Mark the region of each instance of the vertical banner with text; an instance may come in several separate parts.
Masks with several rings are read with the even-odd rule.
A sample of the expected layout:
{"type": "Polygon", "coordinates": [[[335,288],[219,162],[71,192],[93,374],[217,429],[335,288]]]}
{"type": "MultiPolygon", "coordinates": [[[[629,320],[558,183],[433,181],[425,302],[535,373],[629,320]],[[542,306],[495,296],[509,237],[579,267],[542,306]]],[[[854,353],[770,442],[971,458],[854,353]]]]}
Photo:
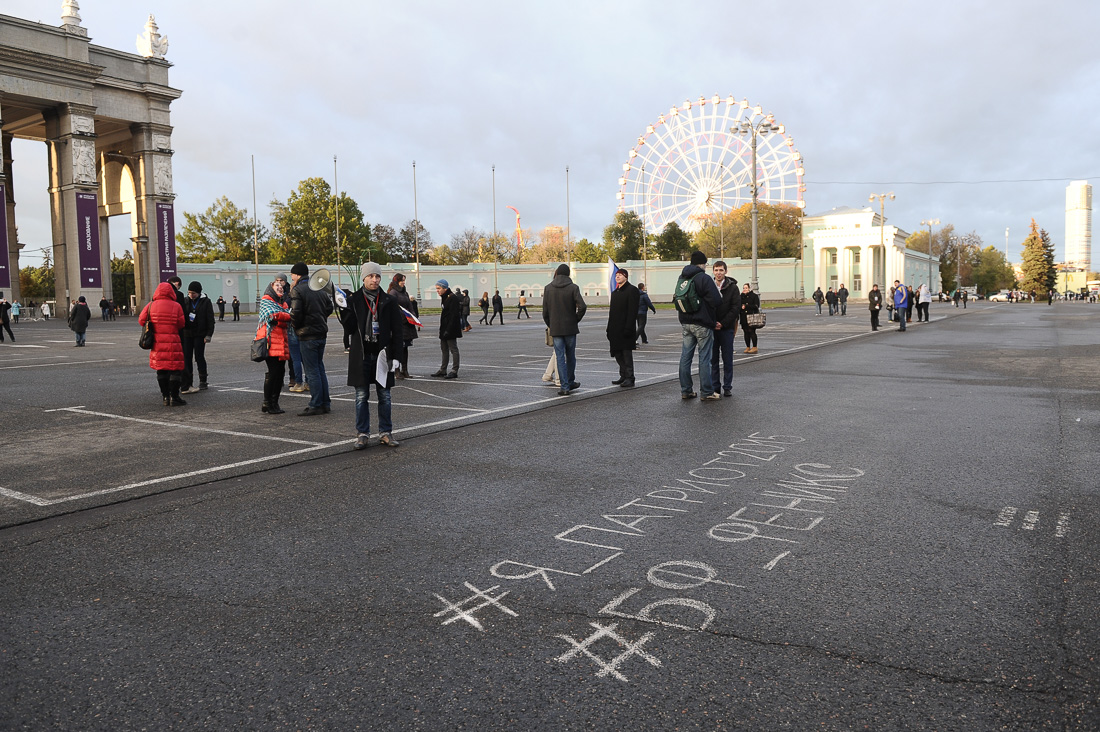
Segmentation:
{"type": "Polygon", "coordinates": [[[159,253],[160,269],[160,282],[165,282],[168,278],[177,274],[176,267],[176,251],[174,233],[174,213],[173,204],[158,202],[155,206],[155,216],[156,238],[159,253]]]}
{"type": "Polygon", "coordinates": [[[89,192],[76,192],[77,229],[77,241],[79,248],[80,289],[102,287],[99,232],[98,194],[89,192]]]}
{"type": "Polygon", "coordinates": [[[10,253],[8,247],[7,216],[7,207],[5,186],[0,183],[0,290],[5,290],[11,287],[10,253]]]}

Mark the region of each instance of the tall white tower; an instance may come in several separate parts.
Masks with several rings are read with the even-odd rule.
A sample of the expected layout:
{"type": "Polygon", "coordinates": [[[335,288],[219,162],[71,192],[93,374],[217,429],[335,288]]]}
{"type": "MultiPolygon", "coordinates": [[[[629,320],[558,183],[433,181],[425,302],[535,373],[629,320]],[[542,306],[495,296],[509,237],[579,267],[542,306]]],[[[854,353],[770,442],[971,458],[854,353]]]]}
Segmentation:
{"type": "Polygon", "coordinates": [[[1066,254],[1065,260],[1067,265],[1075,266],[1089,272],[1092,268],[1091,251],[1092,188],[1087,181],[1073,181],[1066,189],[1065,247],[1066,254]]]}

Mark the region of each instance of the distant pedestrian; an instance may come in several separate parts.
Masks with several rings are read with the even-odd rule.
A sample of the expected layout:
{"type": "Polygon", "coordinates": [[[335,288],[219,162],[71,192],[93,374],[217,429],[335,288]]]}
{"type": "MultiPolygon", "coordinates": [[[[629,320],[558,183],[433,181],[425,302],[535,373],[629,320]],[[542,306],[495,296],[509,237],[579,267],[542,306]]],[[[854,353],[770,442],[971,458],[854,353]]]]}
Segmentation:
{"type": "Polygon", "coordinates": [[[16,318],[18,317],[18,310],[16,310],[16,306],[8,302],[5,298],[3,292],[0,292],[0,343],[4,342],[4,331],[6,330],[12,342],[16,342],[11,327],[11,314],[14,313],[16,318]]]}
{"type": "Polygon", "coordinates": [[[101,321],[106,322],[109,318],[109,308],[110,306],[108,301],[104,296],[99,302],[99,307],[101,311],[101,321]]]}
{"type": "Polygon", "coordinates": [[[219,312],[219,322],[224,322],[224,319],[226,307],[226,302],[223,296],[219,296],[216,304],[217,304],[219,312]]]}
{"type": "Polygon", "coordinates": [[[877,331],[880,326],[879,318],[883,300],[883,295],[876,282],[873,286],[868,298],[872,331],[877,331]]]}
{"type": "Polygon", "coordinates": [[[369,406],[370,386],[374,384],[377,401],[380,444],[395,448],[399,443],[392,435],[392,405],[391,390],[394,384],[394,368],[405,360],[402,354],[406,318],[394,292],[404,292],[404,275],[397,274],[391,281],[390,291],[383,291],[380,286],[382,271],[377,262],[366,262],[361,269],[362,288],[348,298],[346,309],[341,307],[340,316],[345,332],[351,334],[347,385],[355,387],[355,426],[357,434],[355,449],[361,450],[367,447],[370,433],[370,415],[369,406]]]}
{"type": "Polygon", "coordinates": [[[655,308],[648,294],[644,283],[638,283],[639,297],[639,302],[637,322],[638,335],[642,344],[648,344],[648,338],[645,330],[648,317],[648,312],[651,311],[656,314],[655,308]]]}
{"type": "Polygon", "coordinates": [[[40,310],[44,320],[48,321],[51,313],[50,305],[46,302],[42,302],[40,310]]]}
{"type": "MultiPolygon", "coordinates": [[[[23,307],[18,300],[11,303],[11,314],[12,322],[18,324],[23,307]]],[[[3,294],[0,292],[0,300],[3,300],[3,294]]],[[[0,340],[2,340],[1,336],[0,340]]]]}
{"type": "Polygon", "coordinates": [[[1054,295],[1054,290],[1052,289],[1048,289],[1048,306],[1052,305],[1052,303],[1054,295]]]}
{"type": "Polygon", "coordinates": [[[569,265],[563,263],[556,268],[554,277],[544,290],[543,297],[543,320],[553,341],[557,363],[557,371],[560,382],[559,396],[569,395],[581,385],[576,379],[576,345],[580,322],[587,311],[587,307],[581,295],[579,288],[571,279],[569,265]]]}
{"type": "Polygon", "coordinates": [[[831,286],[825,296],[829,311],[829,316],[833,316],[838,310],[838,297],[831,286]]]}
{"type": "Polygon", "coordinates": [[[86,343],[86,331],[91,317],[91,312],[86,300],[85,296],[79,296],[78,301],[74,306],[68,316],[68,324],[70,329],[74,331],[76,339],[75,347],[84,347],[86,343]]]}
{"type": "Polygon", "coordinates": [[[916,299],[914,291],[911,286],[907,286],[907,303],[905,315],[907,322],[912,322],[912,313],[916,299]]]}
{"type": "Polygon", "coordinates": [[[746,346],[744,353],[754,354],[758,352],[758,343],[757,328],[748,324],[747,316],[760,313],[760,300],[758,295],[752,291],[750,284],[746,283],[743,288],[741,296],[741,311],[740,316],[744,339],[746,346]]]}
{"type": "Polygon", "coordinates": [[[441,367],[431,376],[449,379],[457,379],[460,363],[460,354],[456,340],[462,337],[463,330],[461,326],[461,305],[456,295],[450,290],[448,282],[444,279],[439,279],[435,285],[436,290],[440,297],[442,309],[440,317],[439,335],[441,351],[441,367]]]}
{"type": "Polygon", "coordinates": [[[906,312],[909,301],[909,293],[906,287],[901,284],[899,280],[895,280],[893,290],[893,300],[894,310],[898,315],[900,327],[897,329],[902,332],[906,332],[906,312]]]}
{"type": "Polygon", "coordinates": [[[468,290],[460,290],[461,294],[460,300],[461,310],[461,323],[464,333],[473,329],[469,322],[469,318],[471,311],[471,301],[468,290]]]}
{"type": "MultiPolygon", "coordinates": [[[[409,322],[403,312],[401,318],[402,327],[394,335],[395,340],[401,340],[401,349],[391,348],[389,353],[398,355],[400,367],[396,372],[397,378],[410,378],[408,367],[408,360],[409,352],[414,340],[418,338],[418,329],[416,325],[409,322]]],[[[406,276],[401,273],[394,273],[386,293],[393,298],[399,310],[403,307],[415,316],[419,317],[418,303],[408,295],[406,287],[406,276]]]]}
{"type": "MultiPolygon", "coordinates": [[[[966,309],[967,305],[968,297],[968,291],[962,290],[961,300],[962,298],[963,309],[966,309]]],[[[1031,292],[1031,302],[1034,303],[1035,296],[1034,289],[1031,292]]]]}
{"type": "Polygon", "coordinates": [[[921,284],[918,291],[917,301],[918,322],[928,322],[930,318],[929,311],[931,300],[931,293],[928,284],[921,284]]]}
{"type": "Polygon", "coordinates": [[[493,320],[499,318],[499,324],[503,325],[504,321],[503,316],[503,302],[498,289],[492,299],[493,314],[489,321],[490,326],[492,324],[493,320]]]}
{"type": "Polygon", "coordinates": [[[527,316],[527,319],[531,319],[527,309],[527,299],[525,295],[525,290],[521,290],[518,302],[517,316],[517,320],[519,320],[521,314],[527,316]]]}
{"type": "Polygon", "coordinates": [[[952,295],[952,299],[954,303],[955,308],[958,308],[960,303],[961,297],[961,292],[959,288],[957,288],[952,295]]]}
{"type": "Polygon", "coordinates": [[[490,300],[487,290],[479,300],[478,304],[481,308],[483,312],[483,316],[479,320],[479,324],[483,323],[489,326],[489,314],[490,300]]]}
{"type": "Polygon", "coordinates": [[[184,406],[187,402],[180,397],[181,374],[184,368],[183,350],[180,336],[185,320],[182,308],[176,298],[175,288],[168,282],[162,282],[157,286],[152,300],[142,311],[139,316],[139,323],[143,326],[150,322],[154,338],[154,344],[149,356],[149,365],[156,373],[164,406],[184,406]]]}
{"type": "Polygon", "coordinates": [[[716,311],[716,320],[711,362],[712,368],[711,378],[716,393],[721,383],[723,396],[732,397],[734,341],[740,318],[742,299],[736,280],[727,276],[727,264],[719,259],[712,266],[712,271],[716,285],[721,296],[721,302],[716,311]]]}
{"type": "Polygon", "coordinates": [[[714,282],[703,269],[707,260],[706,255],[696,249],[690,256],[689,264],[683,268],[677,282],[677,299],[681,290],[685,292],[684,296],[676,301],[682,333],[682,348],[679,365],[679,381],[682,399],[691,399],[700,395],[694,391],[691,373],[696,349],[699,353],[699,380],[703,400],[721,400],[720,395],[715,392],[712,380],[712,357],[714,328],[716,323],[716,312],[722,298],[714,282]]]}
{"type": "Polygon", "coordinates": [[[846,304],[849,296],[849,292],[845,285],[842,283],[837,291],[837,295],[840,311],[840,315],[842,316],[846,315],[846,304]]]}
{"type": "Polygon", "coordinates": [[[234,294],[232,301],[233,321],[235,322],[240,320],[240,308],[241,304],[237,296],[234,294]]]}
{"type": "Polygon", "coordinates": [[[285,371],[285,365],[290,357],[288,345],[292,319],[287,301],[286,280],[277,278],[268,285],[259,303],[258,316],[258,324],[255,339],[267,338],[268,354],[264,360],[266,368],[261,409],[263,413],[276,415],[285,413],[279,403],[285,371]]]}
{"type": "Polygon", "coordinates": [[[812,295],[812,298],[816,306],[816,315],[819,316],[822,314],[822,305],[825,301],[825,297],[819,285],[812,295]]]}
{"type": "Polygon", "coordinates": [[[118,309],[112,299],[108,299],[109,311],[109,320],[113,321],[115,320],[118,309]]]}
{"type": "Polygon", "coordinates": [[[619,378],[610,383],[623,387],[633,387],[635,383],[634,365],[632,353],[636,346],[637,336],[636,328],[639,297],[638,289],[628,281],[628,270],[622,267],[615,274],[616,289],[611,293],[606,333],[610,346],[610,355],[616,360],[619,370],[619,378]]]}

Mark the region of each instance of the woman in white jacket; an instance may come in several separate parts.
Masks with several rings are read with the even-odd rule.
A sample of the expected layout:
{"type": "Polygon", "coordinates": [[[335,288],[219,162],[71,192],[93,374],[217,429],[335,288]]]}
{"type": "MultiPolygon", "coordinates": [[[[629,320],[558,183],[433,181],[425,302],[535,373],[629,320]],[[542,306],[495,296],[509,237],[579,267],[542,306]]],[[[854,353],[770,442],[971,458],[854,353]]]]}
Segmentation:
{"type": "Polygon", "coordinates": [[[931,300],[931,293],[928,284],[920,284],[917,306],[918,323],[919,321],[929,322],[929,308],[931,300]]]}

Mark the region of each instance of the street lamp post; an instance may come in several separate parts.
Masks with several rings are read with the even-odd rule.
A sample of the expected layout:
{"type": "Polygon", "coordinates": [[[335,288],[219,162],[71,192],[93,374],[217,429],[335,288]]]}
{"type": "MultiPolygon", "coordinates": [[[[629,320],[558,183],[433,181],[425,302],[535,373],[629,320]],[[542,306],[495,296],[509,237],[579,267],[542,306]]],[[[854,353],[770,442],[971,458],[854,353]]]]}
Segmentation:
{"type": "MultiPolygon", "coordinates": [[[[877,199],[880,203],[880,247],[883,253],[883,260],[885,268],[885,259],[886,253],[884,241],[885,213],[885,200],[888,198],[893,201],[896,197],[892,191],[887,193],[871,194],[869,198],[869,202],[873,202],[877,199]]],[[[904,279],[904,270],[901,274],[900,279],[904,279]]],[[[889,281],[889,275],[884,278],[889,281]]]]}
{"type": "Polygon", "coordinates": [[[646,231],[647,197],[645,191],[645,166],[643,162],[641,166],[641,179],[643,195],[642,201],[643,207],[641,221],[642,246],[643,262],[643,281],[648,282],[648,271],[646,231]]]}
{"type": "Polygon", "coordinates": [[[495,202],[495,163],[492,166],[492,192],[493,214],[493,234],[492,245],[494,260],[494,292],[499,291],[498,276],[498,253],[497,249],[498,243],[497,236],[497,226],[495,202]]]}
{"type": "Polygon", "coordinates": [[[931,292],[932,272],[933,240],[932,226],[941,224],[940,219],[931,219],[926,221],[922,220],[919,225],[927,225],[929,228],[929,236],[928,253],[929,257],[928,262],[928,287],[931,292]]]}
{"type": "Polygon", "coordinates": [[[567,264],[571,262],[570,239],[570,207],[569,184],[569,166],[567,165],[565,169],[566,177],[566,199],[567,221],[565,246],[566,260],[567,264]]]}
{"type": "Polygon", "coordinates": [[[758,135],[775,132],[783,133],[783,125],[776,125],[769,116],[754,125],[746,119],[729,130],[735,134],[751,134],[751,162],[752,170],[751,189],[752,201],[751,216],[752,226],[751,230],[752,254],[751,287],[754,292],[759,292],[758,273],[758,195],[759,191],[757,173],[757,151],[758,135]]]}
{"type": "Polygon", "coordinates": [[[414,210],[414,220],[413,224],[414,236],[414,258],[416,266],[417,284],[417,302],[421,302],[421,277],[419,259],[418,236],[419,225],[416,184],[416,164],[414,159],[412,164],[413,174],[414,210]]]}

